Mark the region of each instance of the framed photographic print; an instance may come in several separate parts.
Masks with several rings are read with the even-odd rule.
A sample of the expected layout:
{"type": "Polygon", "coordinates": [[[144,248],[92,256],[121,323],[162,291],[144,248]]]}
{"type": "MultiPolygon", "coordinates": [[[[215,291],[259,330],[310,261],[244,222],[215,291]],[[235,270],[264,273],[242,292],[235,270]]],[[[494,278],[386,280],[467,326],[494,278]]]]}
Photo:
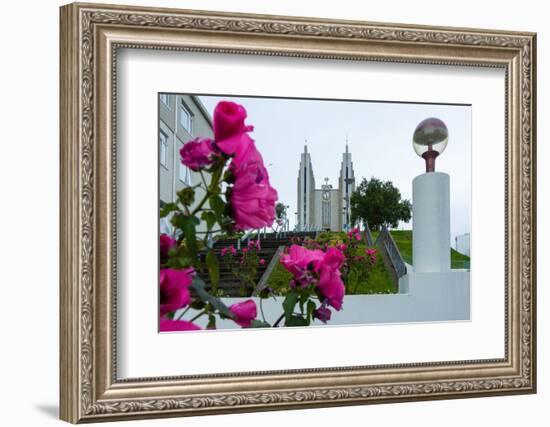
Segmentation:
{"type": "Polygon", "coordinates": [[[74,422],[177,416],[525,393],[536,391],[536,330],[535,34],[512,32],[72,3],[61,8],[61,419],[74,422]]]}

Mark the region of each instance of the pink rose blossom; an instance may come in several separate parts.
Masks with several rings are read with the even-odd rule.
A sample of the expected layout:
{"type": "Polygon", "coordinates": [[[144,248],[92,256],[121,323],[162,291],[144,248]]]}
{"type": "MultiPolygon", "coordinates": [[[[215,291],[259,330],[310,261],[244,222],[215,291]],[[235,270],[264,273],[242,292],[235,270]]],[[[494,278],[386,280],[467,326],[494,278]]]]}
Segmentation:
{"type": "Polygon", "coordinates": [[[337,249],[333,247],[329,247],[326,252],[319,250],[312,250],[296,245],[292,245],[288,253],[281,257],[281,262],[285,267],[295,277],[294,286],[299,283],[303,286],[313,282],[316,285],[326,299],[326,302],[337,310],[342,308],[343,301],[345,290],[340,271],[345,259],[343,254],[337,249]],[[318,278],[316,279],[313,273],[317,274],[318,278]]]}
{"type": "Polygon", "coordinates": [[[256,147],[253,139],[248,134],[244,133],[216,143],[219,150],[233,158],[233,166],[240,166],[245,163],[256,162],[263,163],[263,159],[256,147]]]}
{"type": "Polygon", "coordinates": [[[327,321],[331,319],[331,310],[325,306],[324,305],[316,309],[313,313],[313,317],[318,319],[322,322],[326,324],[327,321]]]}
{"type": "Polygon", "coordinates": [[[161,234],[160,237],[160,262],[163,263],[168,259],[168,256],[170,249],[176,246],[176,240],[174,239],[170,236],[166,234],[161,234]]]}
{"type": "Polygon", "coordinates": [[[160,318],[159,325],[160,332],[168,332],[185,331],[200,330],[201,328],[195,324],[191,322],[183,320],[172,320],[164,318],[160,318]]]}
{"type": "Polygon", "coordinates": [[[233,319],[236,323],[242,327],[250,327],[252,322],[257,316],[257,310],[255,302],[251,299],[250,299],[243,302],[234,304],[229,307],[229,310],[234,314],[235,318],[233,319]]]}
{"type": "Polygon", "coordinates": [[[206,166],[210,166],[214,162],[215,152],[213,141],[207,138],[203,139],[197,137],[195,140],[189,141],[183,145],[183,146],[180,150],[181,162],[192,170],[197,171],[206,166]]]}
{"type": "Polygon", "coordinates": [[[241,250],[243,254],[245,254],[250,250],[247,248],[242,248],[241,250]]]}
{"type": "Polygon", "coordinates": [[[221,101],[216,105],[213,116],[213,121],[214,135],[216,142],[218,142],[243,133],[251,131],[253,129],[251,126],[247,126],[244,122],[247,116],[246,110],[243,106],[231,101],[221,101]]]}
{"type": "Polygon", "coordinates": [[[175,311],[187,305],[191,302],[191,298],[189,288],[192,282],[192,278],[195,272],[193,268],[183,269],[183,270],[168,268],[160,270],[160,314],[161,316],[169,312],[175,311]]]}
{"type": "Polygon", "coordinates": [[[376,253],[377,253],[376,249],[372,248],[367,248],[365,251],[366,253],[370,258],[372,262],[375,262],[376,260],[376,253]]]}
{"type": "Polygon", "coordinates": [[[347,249],[347,245],[343,243],[339,245],[338,248],[339,250],[344,251],[347,249]]]}
{"type": "Polygon", "coordinates": [[[228,251],[228,249],[229,248],[225,247],[221,249],[220,254],[223,258],[225,256],[228,251]]]}
{"type": "Polygon", "coordinates": [[[235,249],[233,245],[232,244],[229,248],[229,250],[232,255],[236,255],[237,254],[237,250],[235,249]]]}
{"type": "Polygon", "coordinates": [[[253,240],[249,241],[248,246],[251,249],[261,250],[261,246],[259,238],[258,240],[253,240]]]}
{"type": "Polygon", "coordinates": [[[340,271],[329,268],[322,268],[320,272],[318,287],[329,304],[337,310],[341,310],[345,291],[345,286],[341,278],[340,271]]]}
{"type": "Polygon", "coordinates": [[[259,264],[263,266],[263,264],[264,266],[266,262],[265,259],[261,258],[259,261],[259,264]]]}
{"type": "Polygon", "coordinates": [[[324,257],[323,251],[319,250],[309,250],[302,246],[296,245],[292,245],[289,250],[288,253],[282,256],[280,261],[287,270],[297,278],[301,278],[305,274],[308,267],[312,270],[315,270],[317,265],[324,257]]]}
{"type": "Polygon", "coordinates": [[[268,175],[264,165],[258,162],[246,163],[239,167],[234,168],[235,182],[231,190],[230,201],[232,209],[232,216],[235,222],[235,227],[239,230],[256,229],[271,225],[275,219],[275,204],[278,198],[277,191],[270,185],[268,175]]]}
{"type": "Polygon", "coordinates": [[[322,267],[327,267],[334,270],[339,270],[344,262],[344,255],[337,248],[331,247],[327,249],[323,259],[322,267]]]}

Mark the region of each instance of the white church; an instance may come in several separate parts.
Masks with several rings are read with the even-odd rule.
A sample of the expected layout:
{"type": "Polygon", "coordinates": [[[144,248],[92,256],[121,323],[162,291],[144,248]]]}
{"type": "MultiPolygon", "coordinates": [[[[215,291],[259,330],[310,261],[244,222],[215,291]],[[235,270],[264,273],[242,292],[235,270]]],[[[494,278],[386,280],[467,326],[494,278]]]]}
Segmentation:
{"type": "Polygon", "coordinates": [[[341,231],[350,229],[351,207],[350,199],[355,187],[355,179],[351,154],[347,142],[342,159],[337,187],[333,187],[328,178],[324,179],[325,183],[320,188],[316,188],[314,172],[312,166],[311,155],[308,151],[306,143],[300,161],[299,172],[297,182],[298,188],[297,195],[297,227],[298,231],[319,230],[341,231]]]}

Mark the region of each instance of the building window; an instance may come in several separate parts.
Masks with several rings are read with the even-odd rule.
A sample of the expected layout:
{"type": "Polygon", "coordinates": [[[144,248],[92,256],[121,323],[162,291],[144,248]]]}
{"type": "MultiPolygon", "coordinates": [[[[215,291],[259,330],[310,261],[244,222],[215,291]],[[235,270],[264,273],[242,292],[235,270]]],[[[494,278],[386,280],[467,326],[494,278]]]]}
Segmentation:
{"type": "Polygon", "coordinates": [[[168,141],[168,137],[163,131],[159,131],[159,160],[160,164],[166,167],[167,167],[167,163],[168,141]]]}
{"type": "Polygon", "coordinates": [[[181,163],[179,163],[178,174],[179,179],[185,184],[189,186],[193,185],[192,184],[192,177],[190,169],[181,163]]]}
{"type": "Polygon", "coordinates": [[[180,105],[180,123],[183,128],[190,134],[192,134],[193,115],[191,111],[187,105],[182,101],[180,105]]]}
{"type": "Polygon", "coordinates": [[[168,108],[170,108],[170,95],[166,93],[161,93],[160,95],[160,99],[163,104],[168,108]]]}

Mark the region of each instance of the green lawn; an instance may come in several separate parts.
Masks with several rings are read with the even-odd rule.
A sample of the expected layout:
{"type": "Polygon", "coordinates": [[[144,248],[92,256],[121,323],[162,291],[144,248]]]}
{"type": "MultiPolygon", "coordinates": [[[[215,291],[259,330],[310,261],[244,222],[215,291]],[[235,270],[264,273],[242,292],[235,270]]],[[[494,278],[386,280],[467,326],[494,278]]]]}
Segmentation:
{"type": "MultiPolygon", "coordinates": [[[[392,230],[391,234],[405,262],[412,265],[412,256],[413,252],[412,247],[412,230],[392,230]]],[[[468,256],[461,254],[452,248],[450,248],[451,256],[451,268],[456,269],[470,269],[470,259],[468,256]]]]}

